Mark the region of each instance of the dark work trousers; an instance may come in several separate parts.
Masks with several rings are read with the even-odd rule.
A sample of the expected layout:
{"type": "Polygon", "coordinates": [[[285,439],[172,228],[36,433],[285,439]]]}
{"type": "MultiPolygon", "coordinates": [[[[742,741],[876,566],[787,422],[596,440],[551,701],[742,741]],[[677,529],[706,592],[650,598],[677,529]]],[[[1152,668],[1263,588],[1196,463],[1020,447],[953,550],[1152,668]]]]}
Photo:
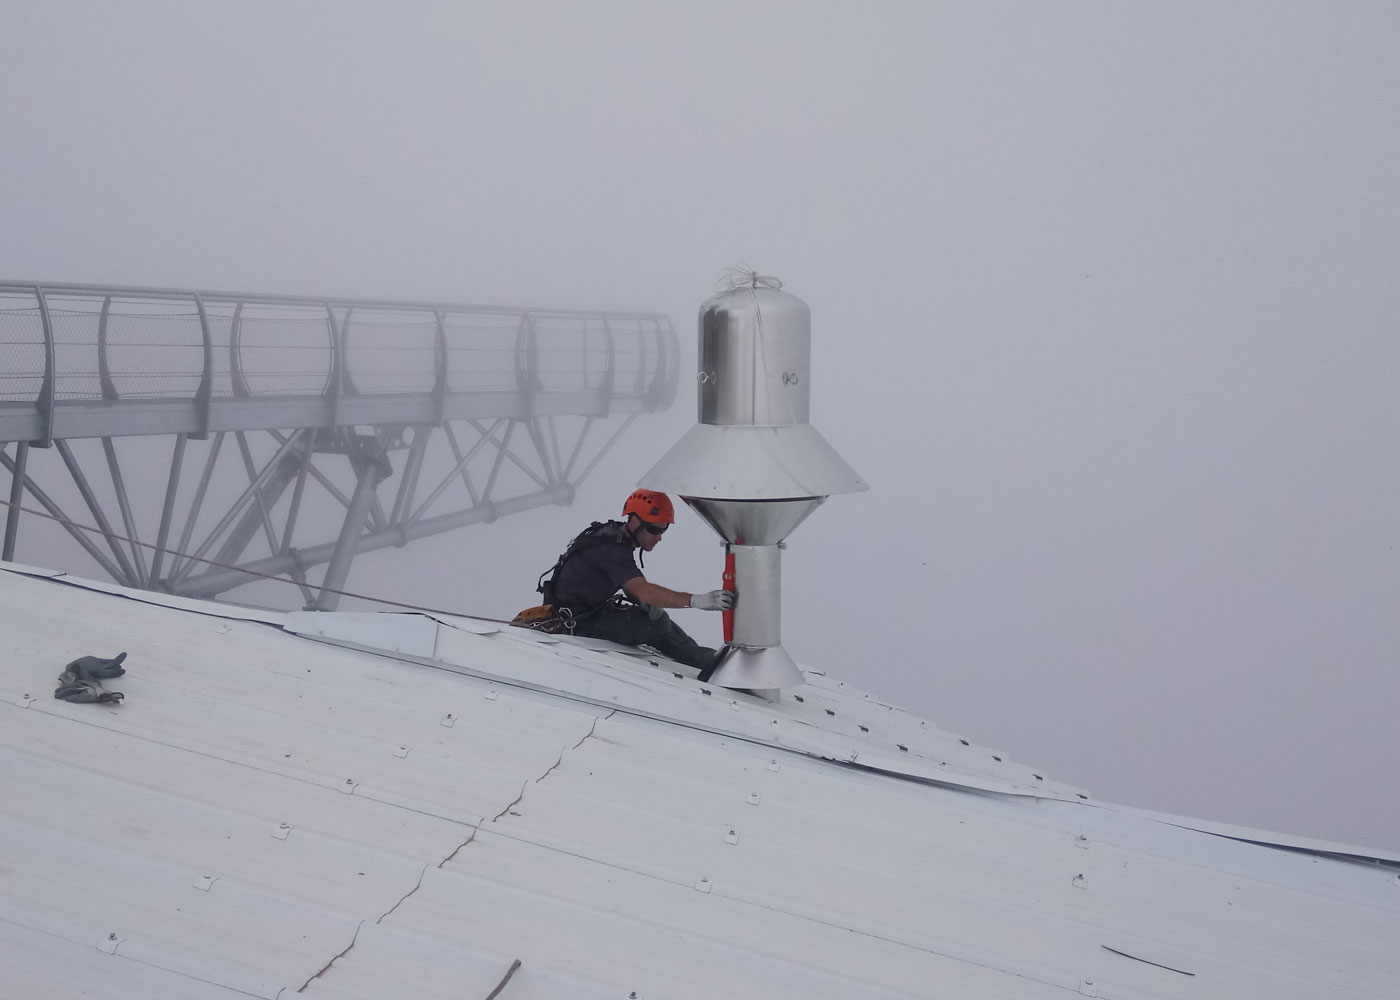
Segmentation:
{"type": "Polygon", "coordinates": [[[598,611],[578,620],[574,634],[608,640],[624,645],[635,646],[644,644],[653,647],[666,656],[699,669],[708,668],[717,653],[715,649],[699,645],[661,609],[645,605],[624,607],[608,604],[598,611]]]}

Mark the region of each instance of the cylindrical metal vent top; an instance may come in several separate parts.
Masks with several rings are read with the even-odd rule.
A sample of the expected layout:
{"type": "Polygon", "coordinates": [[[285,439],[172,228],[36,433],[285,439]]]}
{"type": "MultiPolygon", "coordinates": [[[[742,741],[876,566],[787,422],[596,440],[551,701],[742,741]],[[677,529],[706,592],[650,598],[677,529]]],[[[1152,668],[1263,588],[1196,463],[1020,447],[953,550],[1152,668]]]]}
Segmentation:
{"type": "MultiPolygon", "coordinates": [[[[699,420],[642,479],[640,485],[682,496],[691,502],[700,498],[727,501],[807,501],[869,488],[809,422],[810,311],[803,300],[776,287],[780,282],[748,272],[739,274],[742,281],[704,302],[699,313],[699,420]]],[[[810,512],[810,505],[747,513],[730,506],[708,509],[704,516],[727,540],[757,544],[759,538],[780,541],[810,512]]]]}
{"type": "Polygon", "coordinates": [[[809,418],[810,311],[802,299],[773,287],[745,287],[718,294],[700,306],[700,368],[697,418],[703,424],[775,426],[806,424],[809,418]]]}

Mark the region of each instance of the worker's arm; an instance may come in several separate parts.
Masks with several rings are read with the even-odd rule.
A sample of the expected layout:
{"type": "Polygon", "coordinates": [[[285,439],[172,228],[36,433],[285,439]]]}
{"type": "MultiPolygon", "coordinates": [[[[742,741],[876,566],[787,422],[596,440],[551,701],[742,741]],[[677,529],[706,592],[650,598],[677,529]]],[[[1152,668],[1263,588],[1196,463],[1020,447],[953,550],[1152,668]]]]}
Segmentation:
{"type": "Polygon", "coordinates": [[[638,602],[662,608],[677,609],[690,607],[690,594],[669,589],[650,582],[640,575],[625,582],[622,588],[628,595],[638,602]]]}
{"type": "Polygon", "coordinates": [[[661,608],[679,609],[683,608],[698,607],[706,610],[724,610],[733,604],[732,592],[727,591],[718,591],[698,595],[672,590],[647,581],[644,576],[639,575],[625,582],[622,588],[628,595],[639,602],[661,608]]]}

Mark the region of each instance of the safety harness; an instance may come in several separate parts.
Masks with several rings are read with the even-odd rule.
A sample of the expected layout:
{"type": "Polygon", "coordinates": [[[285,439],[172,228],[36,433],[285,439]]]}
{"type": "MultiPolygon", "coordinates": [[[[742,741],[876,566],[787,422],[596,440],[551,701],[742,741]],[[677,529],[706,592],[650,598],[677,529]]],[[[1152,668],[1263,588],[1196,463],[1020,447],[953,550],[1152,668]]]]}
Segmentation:
{"type": "Polygon", "coordinates": [[[583,552],[607,544],[622,544],[621,538],[612,529],[621,527],[621,521],[594,521],[572,540],[553,566],[540,575],[536,588],[543,598],[543,605],[521,612],[511,623],[518,626],[551,633],[573,633],[580,619],[592,616],[608,606],[626,606],[635,603],[624,597],[611,596],[592,608],[577,610],[559,604],[556,589],[558,575],[566,562],[583,552]]]}

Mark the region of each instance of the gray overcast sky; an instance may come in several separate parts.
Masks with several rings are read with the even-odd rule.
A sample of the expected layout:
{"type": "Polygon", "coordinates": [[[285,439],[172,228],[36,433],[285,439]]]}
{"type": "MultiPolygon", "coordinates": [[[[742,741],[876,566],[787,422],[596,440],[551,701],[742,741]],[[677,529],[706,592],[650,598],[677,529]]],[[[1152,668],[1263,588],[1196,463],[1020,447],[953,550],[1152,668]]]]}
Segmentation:
{"type": "MultiPolygon", "coordinates": [[[[1392,2],[948,3],[75,3],[0,1],[0,277],[667,311],[692,357],[695,311],[722,269],[743,261],[783,279],[813,309],[813,422],[873,487],[871,493],[835,498],[794,534],[785,561],[784,640],[798,659],[1115,801],[1393,849],[1400,848],[1397,650],[1400,646],[1400,470],[1395,447],[1400,406],[1400,7],[1392,2]]],[[[693,419],[694,385],[684,378],[677,407],[632,435],[594,474],[571,511],[541,511],[358,563],[352,587],[503,616],[531,602],[535,577],[583,522],[606,514],[693,419]]],[[[687,590],[714,586],[719,558],[713,536],[692,516],[648,562],[652,579],[687,590]]],[[[682,622],[714,642],[715,619],[688,612],[682,622]]]]}

